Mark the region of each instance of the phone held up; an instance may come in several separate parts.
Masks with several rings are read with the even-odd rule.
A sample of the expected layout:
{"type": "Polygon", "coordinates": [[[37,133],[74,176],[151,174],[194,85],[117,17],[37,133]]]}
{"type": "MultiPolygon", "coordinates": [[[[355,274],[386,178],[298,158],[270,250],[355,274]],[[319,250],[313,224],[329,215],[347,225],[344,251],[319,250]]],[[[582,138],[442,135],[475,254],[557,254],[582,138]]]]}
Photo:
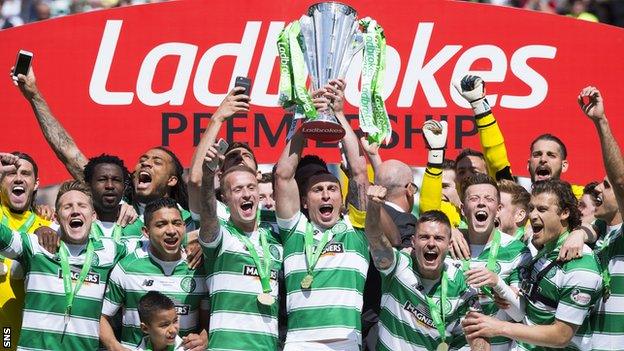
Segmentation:
{"type": "Polygon", "coordinates": [[[17,77],[19,73],[20,74],[27,75],[30,68],[33,56],[33,53],[25,50],[20,50],[17,55],[17,57],[13,72],[13,76],[17,77]]]}
{"type": "Polygon", "coordinates": [[[237,95],[242,94],[249,96],[250,96],[251,84],[252,83],[250,79],[246,77],[237,76],[235,82],[235,87],[243,87],[245,90],[242,92],[237,93],[237,95]]]}
{"type": "MultiPolygon", "coordinates": [[[[217,149],[218,156],[219,155],[224,155],[229,146],[228,142],[226,141],[222,138],[220,138],[217,143],[218,144],[217,149]]],[[[209,169],[214,172],[217,168],[219,163],[219,157],[217,156],[216,158],[212,160],[208,166],[209,169]]]]}

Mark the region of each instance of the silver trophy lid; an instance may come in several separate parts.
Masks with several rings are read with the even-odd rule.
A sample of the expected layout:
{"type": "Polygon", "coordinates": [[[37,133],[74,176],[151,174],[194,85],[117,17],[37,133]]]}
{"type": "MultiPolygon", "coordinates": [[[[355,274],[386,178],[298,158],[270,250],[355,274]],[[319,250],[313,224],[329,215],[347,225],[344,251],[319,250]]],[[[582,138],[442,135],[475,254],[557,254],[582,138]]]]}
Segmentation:
{"type": "Polygon", "coordinates": [[[353,14],[357,18],[357,13],[355,9],[345,4],[337,2],[324,2],[318,3],[312,5],[308,8],[307,15],[309,16],[313,16],[315,10],[322,12],[327,12],[327,11],[336,13],[337,12],[341,12],[345,15],[349,15],[353,14]]]}

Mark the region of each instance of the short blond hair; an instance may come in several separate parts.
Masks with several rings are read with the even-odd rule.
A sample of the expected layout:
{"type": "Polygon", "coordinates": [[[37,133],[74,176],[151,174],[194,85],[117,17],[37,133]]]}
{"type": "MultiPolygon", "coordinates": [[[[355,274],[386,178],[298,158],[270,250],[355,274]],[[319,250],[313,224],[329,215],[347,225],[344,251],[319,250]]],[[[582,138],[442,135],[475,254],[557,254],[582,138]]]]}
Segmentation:
{"type": "Polygon", "coordinates": [[[529,192],[524,188],[518,184],[510,180],[506,179],[502,179],[498,181],[498,188],[501,193],[507,193],[511,195],[511,202],[513,206],[518,206],[526,211],[528,211],[531,196],[529,192]]]}
{"type": "Polygon", "coordinates": [[[92,195],[91,189],[87,184],[82,181],[76,180],[70,180],[62,183],[57,194],[55,202],[55,206],[58,211],[60,198],[66,193],[70,191],[77,191],[81,192],[86,195],[89,199],[90,204],[93,206],[92,195]]]}

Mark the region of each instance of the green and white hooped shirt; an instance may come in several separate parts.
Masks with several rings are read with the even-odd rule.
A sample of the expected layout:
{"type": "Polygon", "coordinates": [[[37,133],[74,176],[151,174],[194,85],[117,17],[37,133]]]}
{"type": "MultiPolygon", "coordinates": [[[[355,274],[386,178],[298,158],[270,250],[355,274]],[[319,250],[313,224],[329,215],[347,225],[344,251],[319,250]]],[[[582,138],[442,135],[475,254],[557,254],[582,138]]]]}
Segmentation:
{"type": "Polygon", "coordinates": [[[316,253],[320,249],[318,258],[310,275],[308,262],[306,255],[306,233],[308,229],[308,219],[299,211],[292,219],[277,219],[281,238],[284,245],[284,271],[286,283],[287,297],[288,329],[286,342],[298,342],[332,340],[349,340],[355,345],[361,345],[361,313],[363,302],[363,292],[369,264],[368,242],[363,231],[353,228],[347,218],[340,219],[328,233],[326,245],[321,248],[317,247],[325,233],[313,225],[313,240],[312,247],[316,253]],[[302,287],[304,278],[309,275],[313,278],[309,288],[302,287]]]}

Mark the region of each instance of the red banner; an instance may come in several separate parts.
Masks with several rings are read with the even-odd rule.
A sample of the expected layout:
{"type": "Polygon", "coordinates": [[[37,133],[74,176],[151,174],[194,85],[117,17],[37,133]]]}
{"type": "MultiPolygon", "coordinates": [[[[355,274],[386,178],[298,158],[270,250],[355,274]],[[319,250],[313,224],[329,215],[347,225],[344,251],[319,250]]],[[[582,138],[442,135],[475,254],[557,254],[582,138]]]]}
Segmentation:
{"type": "MultiPolygon", "coordinates": [[[[38,84],[54,113],[89,158],[104,152],[121,156],[131,168],[141,153],[154,145],[168,145],[187,166],[202,129],[238,75],[253,79],[251,113],[231,119],[221,134],[229,140],[249,141],[261,162],[274,163],[284,145],[289,119],[277,104],[278,66],[275,38],[286,23],[299,18],[313,1],[300,2],[231,0],[218,2],[189,0],[115,9],[65,17],[0,32],[0,66],[8,72],[19,49],[31,50],[38,84]]],[[[387,39],[386,105],[393,122],[394,135],[383,157],[400,159],[414,165],[424,165],[426,158],[420,127],[426,118],[446,118],[450,124],[448,156],[454,157],[462,147],[480,148],[471,112],[449,83],[469,72],[481,75],[487,83],[488,99],[504,133],[514,173],[525,176],[530,140],[545,132],[560,136],[568,146],[570,167],[564,178],[580,184],[604,176],[597,135],[576,104],[576,95],[586,85],[596,85],[604,94],[607,113],[617,139],[622,140],[624,120],[616,117],[624,110],[623,83],[624,31],[618,28],[522,10],[461,2],[397,0],[393,1],[352,1],[360,17],[371,16],[383,26],[387,39]]],[[[42,184],[58,182],[69,176],[47,145],[28,103],[5,75],[0,102],[3,107],[4,130],[0,151],[20,150],[32,154],[40,165],[42,184]]],[[[347,113],[351,113],[356,127],[360,59],[354,61],[347,77],[347,113]]],[[[313,144],[311,150],[335,162],[339,158],[334,146],[313,144]]]]}

